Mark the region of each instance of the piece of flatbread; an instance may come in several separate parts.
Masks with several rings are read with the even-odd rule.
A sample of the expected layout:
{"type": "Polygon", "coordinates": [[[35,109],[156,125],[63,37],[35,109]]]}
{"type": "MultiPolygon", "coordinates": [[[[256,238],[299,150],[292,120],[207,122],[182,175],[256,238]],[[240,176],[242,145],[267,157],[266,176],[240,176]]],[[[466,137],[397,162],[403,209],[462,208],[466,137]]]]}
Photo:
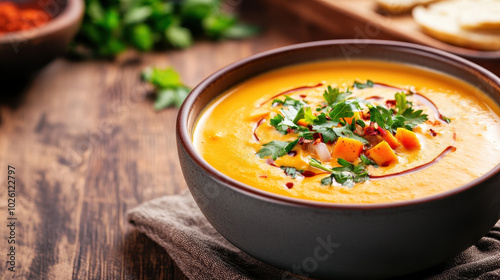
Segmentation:
{"type": "Polygon", "coordinates": [[[482,4],[497,1],[491,0],[450,0],[432,4],[427,7],[419,6],[413,9],[412,13],[414,19],[426,33],[442,41],[460,46],[474,49],[491,51],[496,50],[500,50],[500,30],[491,30],[487,32],[482,31],[468,30],[462,27],[462,23],[468,14],[479,14],[487,8],[481,5],[482,4]]]}
{"type": "Polygon", "coordinates": [[[439,1],[441,0],[377,0],[378,5],[385,10],[393,14],[398,14],[410,11],[410,10],[416,6],[421,5],[428,4],[439,1]]]}
{"type": "Polygon", "coordinates": [[[461,4],[463,8],[461,8],[462,12],[459,16],[459,24],[463,29],[481,31],[495,31],[500,32],[500,0],[477,0],[473,1],[471,0],[461,4]]]}

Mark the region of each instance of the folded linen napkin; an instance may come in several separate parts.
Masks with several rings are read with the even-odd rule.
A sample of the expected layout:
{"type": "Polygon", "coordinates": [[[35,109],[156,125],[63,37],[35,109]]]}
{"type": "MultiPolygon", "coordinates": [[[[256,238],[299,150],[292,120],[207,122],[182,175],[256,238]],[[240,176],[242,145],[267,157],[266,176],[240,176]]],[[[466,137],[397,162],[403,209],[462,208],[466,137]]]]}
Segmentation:
{"type": "MultiPolygon", "coordinates": [[[[186,191],[179,195],[161,197],[142,204],[128,212],[128,219],[139,230],[163,247],[187,277],[193,279],[307,279],[266,264],[250,256],[238,249],[221,236],[209,223],[200,211],[190,193],[186,191]]],[[[475,245],[471,247],[445,264],[411,276],[406,276],[405,279],[478,279],[487,280],[500,279],[500,220],[493,229],[475,245]]]]}

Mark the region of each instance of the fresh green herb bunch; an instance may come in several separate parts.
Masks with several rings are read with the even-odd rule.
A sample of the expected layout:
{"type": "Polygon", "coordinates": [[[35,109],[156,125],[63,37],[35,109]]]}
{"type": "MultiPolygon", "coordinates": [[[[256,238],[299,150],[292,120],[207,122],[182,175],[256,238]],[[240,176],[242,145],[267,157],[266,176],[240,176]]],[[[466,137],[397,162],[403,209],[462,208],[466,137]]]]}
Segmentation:
{"type": "Polygon", "coordinates": [[[80,56],[87,56],[112,58],[130,46],[142,51],[149,51],[155,48],[163,48],[167,47],[184,48],[191,46],[193,40],[193,36],[202,35],[212,39],[221,39],[225,38],[236,39],[248,37],[258,33],[256,27],[239,23],[236,17],[221,11],[221,0],[109,0],[105,1],[87,0],[85,13],[82,26],[75,39],[72,46],[73,53],[80,56]]]}
{"type": "Polygon", "coordinates": [[[156,99],[153,107],[158,111],[170,106],[180,107],[189,93],[191,89],[182,83],[179,73],[170,67],[165,69],[155,68],[146,68],[141,74],[141,78],[152,85],[155,89],[156,95],[156,99]]]}

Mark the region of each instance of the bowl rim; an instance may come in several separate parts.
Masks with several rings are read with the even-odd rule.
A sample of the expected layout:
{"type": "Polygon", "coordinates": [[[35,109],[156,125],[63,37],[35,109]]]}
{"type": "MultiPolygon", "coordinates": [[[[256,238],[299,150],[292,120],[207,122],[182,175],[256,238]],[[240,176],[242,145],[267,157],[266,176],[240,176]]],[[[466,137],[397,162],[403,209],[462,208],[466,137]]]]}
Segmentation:
{"type": "Polygon", "coordinates": [[[384,40],[360,39],[342,39],[340,40],[332,40],[316,41],[290,45],[262,52],[237,61],[218,70],[206,78],[192,90],[179,110],[176,123],[177,142],[192,160],[196,164],[213,179],[234,190],[261,200],[276,203],[300,207],[323,208],[342,210],[356,210],[389,209],[407,206],[414,206],[447,198],[463,192],[476,186],[500,173],[500,163],[482,176],[462,186],[443,192],[415,199],[394,202],[374,203],[339,203],[318,201],[296,198],[265,191],[240,182],[224,174],[213,167],[207,162],[202,157],[196,150],[191,140],[191,133],[188,129],[188,122],[193,106],[207,87],[221,78],[227,73],[234,71],[247,64],[279,54],[296,51],[300,49],[322,47],[335,45],[368,44],[388,48],[410,49],[421,54],[431,55],[450,60],[472,70],[484,79],[492,81],[500,93],[500,78],[484,68],[474,63],[450,53],[429,47],[411,43],[384,40]]]}
{"type": "MultiPolygon", "coordinates": [[[[72,25],[75,21],[79,21],[83,17],[84,9],[84,0],[67,0],[66,5],[62,11],[55,17],[50,19],[46,24],[39,27],[32,28],[25,30],[10,32],[0,36],[0,45],[11,44],[15,42],[33,40],[31,39],[43,37],[72,25]]],[[[58,4],[58,1],[53,2],[58,4]]]]}

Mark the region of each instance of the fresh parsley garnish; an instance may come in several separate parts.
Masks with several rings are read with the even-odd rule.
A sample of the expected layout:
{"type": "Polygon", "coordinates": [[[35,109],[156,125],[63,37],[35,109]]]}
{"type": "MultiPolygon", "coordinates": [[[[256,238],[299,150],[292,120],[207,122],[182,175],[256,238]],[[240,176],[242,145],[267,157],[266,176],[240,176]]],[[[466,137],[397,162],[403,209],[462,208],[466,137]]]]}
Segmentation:
{"type": "Polygon", "coordinates": [[[309,164],[312,166],[331,173],[330,175],[322,179],[321,182],[322,185],[331,186],[334,181],[346,187],[351,188],[353,187],[354,183],[361,183],[369,180],[369,174],[367,168],[368,165],[375,165],[375,163],[362,155],[361,162],[357,166],[343,159],[339,158],[338,157],[337,161],[341,166],[339,167],[329,168],[325,166],[318,160],[312,157],[309,164]]]}
{"type": "Polygon", "coordinates": [[[274,99],[272,103],[273,106],[275,106],[278,104],[283,106],[286,107],[290,106],[293,107],[298,110],[303,106],[307,105],[306,104],[304,101],[295,99],[290,97],[290,96],[285,95],[285,99],[283,101],[279,99],[274,99]]]}
{"type": "Polygon", "coordinates": [[[295,146],[298,142],[298,139],[290,142],[282,141],[272,141],[263,145],[261,149],[257,152],[257,155],[261,158],[270,157],[274,160],[289,153],[295,146]]]}
{"type": "Polygon", "coordinates": [[[286,175],[292,177],[290,178],[295,179],[299,173],[299,172],[296,168],[292,167],[284,166],[279,167],[284,171],[286,175]]]}
{"type": "Polygon", "coordinates": [[[362,108],[357,100],[347,100],[336,104],[329,113],[329,117],[334,120],[339,120],[343,118],[349,118],[354,116],[354,112],[362,111],[361,110],[362,108]]]}
{"type": "Polygon", "coordinates": [[[388,109],[380,105],[374,106],[370,104],[367,105],[370,111],[370,121],[378,124],[382,128],[390,131],[393,133],[400,127],[410,130],[413,130],[414,127],[428,120],[427,115],[423,114],[423,110],[419,110],[415,111],[408,103],[404,94],[400,93],[396,93],[395,95],[397,112],[392,109],[388,109]]]}
{"type": "Polygon", "coordinates": [[[80,58],[93,57],[113,58],[128,47],[132,47],[140,51],[148,51],[167,47],[184,48],[191,46],[195,35],[199,35],[214,39],[239,39],[255,35],[258,31],[257,27],[240,23],[236,17],[223,11],[221,0],[123,0],[109,1],[87,0],[82,25],[72,44],[72,54],[80,58]]]}
{"type": "Polygon", "coordinates": [[[328,105],[332,106],[333,105],[340,102],[345,101],[347,98],[351,93],[348,87],[345,92],[340,92],[340,89],[337,87],[333,88],[329,85],[326,90],[324,92],[323,96],[328,105]]]}
{"type": "Polygon", "coordinates": [[[353,87],[357,89],[373,88],[372,87],[374,86],[374,82],[370,80],[368,80],[364,83],[356,81],[354,81],[353,87]]]}
{"type": "Polygon", "coordinates": [[[181,81],[180,75],[172,67],[164,69],[154,68],[146,68],[141,74],[143,80],[150,83],[155,87],[156,95],[156,100],[153,107],[157,110],[161,110],[165,108],[173,105],[179,108],[189,93],[191,89],[184,85],[181,81]]]}

